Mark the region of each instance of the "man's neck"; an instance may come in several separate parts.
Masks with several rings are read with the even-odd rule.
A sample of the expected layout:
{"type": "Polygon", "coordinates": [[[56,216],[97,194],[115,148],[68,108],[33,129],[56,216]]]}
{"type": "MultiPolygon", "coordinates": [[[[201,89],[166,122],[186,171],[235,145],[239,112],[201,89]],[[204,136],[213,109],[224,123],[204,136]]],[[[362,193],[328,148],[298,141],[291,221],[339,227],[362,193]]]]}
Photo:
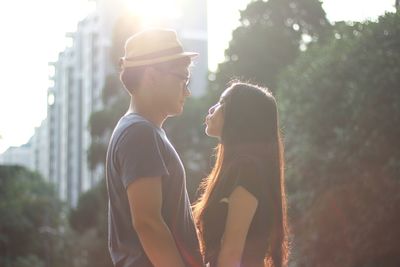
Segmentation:
{"type": "Polygon", "coordinates": [[[156,126],[161,128],[163,124],[167,117],[156,110],[155,109],[145,105],[134,104],[132,100],[131,101],[130,106],[127,112],[128,113],[135,113],[141,116],[151,122],[156,126]]]}

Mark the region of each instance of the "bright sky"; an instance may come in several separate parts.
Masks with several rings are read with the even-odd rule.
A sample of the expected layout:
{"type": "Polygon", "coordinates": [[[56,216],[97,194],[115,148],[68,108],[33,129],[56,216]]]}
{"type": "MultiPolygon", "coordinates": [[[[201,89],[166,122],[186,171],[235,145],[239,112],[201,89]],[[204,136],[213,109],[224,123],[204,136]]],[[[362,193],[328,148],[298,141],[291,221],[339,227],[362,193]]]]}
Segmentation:
{"type": "MultiPolygon", "coordinates": [[[[0,69],[2,74],[0,78],[0,153],[4,152],[9,146],[17,146],[26,143],[33,134],[35,129],[46,116],[46,99],[48,84],[48,62],[56,60],[58,53],[63,50],[66,44],[65,32],[75,31],[78,20],[83,18],[94,6],[86,0],[9,0],[0,2],[0,31],[2,39],[0,53],[0,69]]],[[[224,52],[231,37],[231,31],[238,26],[239,9],[244,9],[251,0],[220,0],[216,1],[208,1],[209,61],[209,68],[214,71],[218,63],[224,60],[224,52]],[[224,18],[223,24],[220,19],[224,18]]],[[[394,0],[325,0],[323,6],[328,16],[331,21],[344,20],[352,20],[357,21],[369,19],[375,19],[387,11],[394,12],[394,0]]]]}

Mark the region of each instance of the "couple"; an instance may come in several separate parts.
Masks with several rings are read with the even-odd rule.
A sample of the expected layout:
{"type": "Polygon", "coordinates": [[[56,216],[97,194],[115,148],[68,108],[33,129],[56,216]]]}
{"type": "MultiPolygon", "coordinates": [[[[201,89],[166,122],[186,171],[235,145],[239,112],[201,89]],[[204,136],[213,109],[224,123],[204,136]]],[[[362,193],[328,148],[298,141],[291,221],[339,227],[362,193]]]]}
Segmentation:
{"type": "Polygon", "coordinates": [[[246,83],[235,83],[225,90],[217,103],[209,109],[206,119],[206,134],[219,139],[216,162],[212,171],[200,186],[202,194],[192,208],[187,194],[185,172],[180,158],[161,127],[166,118],[182,113],[185,99],[190,93],[188,86],[190,78],[189,66],[197,53],[185,52],[174,31],[163,29],[151,29],[140,32],[127,40],[125,46],[125,55],[121,60],[121,81],[131,96],[131,103],[128,111],[120,120],[114,130],[108,147],[106,172],[109,201],[109,249],[115,267],[135,267],[164,266],[168,267],[227,266],[285,266],[287,252],[286,209],[283,179],[283,151],[279,134],[277,109],[274,97],[265,89],[246,83]]]}

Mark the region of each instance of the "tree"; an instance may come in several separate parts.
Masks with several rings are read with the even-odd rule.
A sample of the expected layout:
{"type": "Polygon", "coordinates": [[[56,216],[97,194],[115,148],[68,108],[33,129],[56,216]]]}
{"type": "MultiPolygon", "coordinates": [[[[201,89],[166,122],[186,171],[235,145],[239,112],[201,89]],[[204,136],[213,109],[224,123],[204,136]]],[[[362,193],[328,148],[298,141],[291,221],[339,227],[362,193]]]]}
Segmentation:
{"type": "Polygon", "coordinates": [[[329,24],[326,18],[320,2],[317,0],[302,0],[298,1],[290,0],[275,0],[263,1],[259,0],[250,3],[244,11],[241,11],[241,26],[234,30],[229,47],[225,52],[226,61],[220,64],[216,76],[216,80],[212,83],[212,87],[217,90],[217,95],[224,89],[227,83],[234,77],[243,79],[267,86],[273,91],[275,90],[277,78],[279,74],[283,69],[294,61],[299,54],[301,46],[305,47],[306,44],[302,38],[306,36],[309,42],[315,42],[319,39],[323,39],[326,30],[329,29],[329,24]]]}
{"type": "Polygon", "coordinates": [[[45,182],[41,176],[22,167],[16,166],[0,166],[0,212],[1,216],[0,223],[0,265],[5,267],[12,266],[33,266],[38,267],[54,263],[58,258],[56,251],[50,249],[52,245],[56,247],[58,240],[52,240],[56,237],[50,236],[46,236],[50,229],[57,232],[60,225],[60,213],[61,203],[56,197],[55,192],[51,185],[45,182]]]}
{"type": "Polygon", "coordinates": [[[400,262],[397,241],[400,237],[400,232],[396,230],[400,220],[398,210],[400,206],[400,189],[398,184],[400,175],[400,151],[396,146],[400,132],[400,13],[384,15],[376,22],[354,23],[350,24],[338,23],[327,42],[313,45],[296,60],[282,75],[278,87],[278,101],[282,118],[286,142],[287,168],[287,182],[291,206],[291,216],[296,219],[294,224],[298,266],[398,266],[400,262]]]}
{"type": "Polygon", "coordinates": [[[75,257],[79,257],[81,263],[79,267],[90,266],[105,267],[109,267],[113,266],[108,250],[107,233],[107,194],[104,180],[93,188],[80,196],[77,207],[71,210],[69,216],[69,221],[72,228],[78,234],[74,237],[75,251],[75,257]]]}

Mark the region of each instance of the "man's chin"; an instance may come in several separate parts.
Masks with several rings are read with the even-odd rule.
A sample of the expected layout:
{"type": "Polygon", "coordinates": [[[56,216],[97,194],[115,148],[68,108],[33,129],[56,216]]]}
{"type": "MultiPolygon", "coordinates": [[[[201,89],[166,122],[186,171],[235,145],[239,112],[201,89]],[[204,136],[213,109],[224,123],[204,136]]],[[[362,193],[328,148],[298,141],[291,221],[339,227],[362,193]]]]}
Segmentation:
{"type": "Polygon", "coordinates": [[[183,107],[182,107],[180,108],[179,108],[173,111],[169,112],[169,115],[167,116],[171,117],[178,116],[182,114],[183,112],[183,107]]]}

